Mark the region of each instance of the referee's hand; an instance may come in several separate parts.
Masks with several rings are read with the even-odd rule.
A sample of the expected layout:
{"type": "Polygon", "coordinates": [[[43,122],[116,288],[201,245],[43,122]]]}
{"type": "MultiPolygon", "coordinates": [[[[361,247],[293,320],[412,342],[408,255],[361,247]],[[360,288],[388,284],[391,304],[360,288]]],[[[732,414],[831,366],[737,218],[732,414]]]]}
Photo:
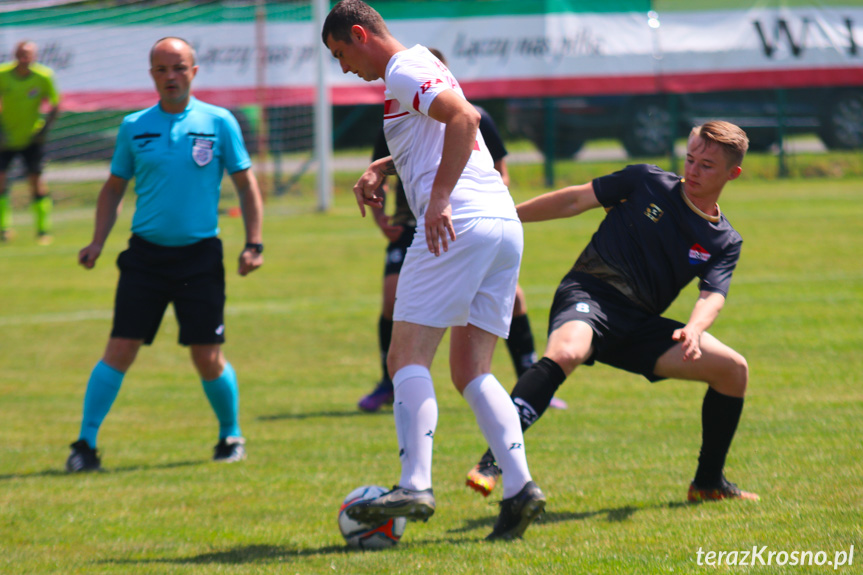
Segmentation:
{"type": "Polygon", "coordinates": [[[238,273],[242,276],[245,276],[257,269],[263,264],[263,255],[255,250],[250,248],[246,248],[241,253],[239,257],[238,273]]]}
{"type": "Polygon", "coordinates": [[[102,246],[96,243],[92,243],[79,251],[78,258],[78,263],[87,269],[92,269],[95,265],[97,260],[101,253],[102,246]]]}

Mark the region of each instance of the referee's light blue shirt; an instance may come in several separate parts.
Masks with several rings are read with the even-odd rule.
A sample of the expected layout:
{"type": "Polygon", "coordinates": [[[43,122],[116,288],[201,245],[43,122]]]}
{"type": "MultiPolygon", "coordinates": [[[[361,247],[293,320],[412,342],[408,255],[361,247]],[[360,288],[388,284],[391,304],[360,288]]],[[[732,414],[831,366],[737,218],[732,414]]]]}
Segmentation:
{"type": "Polygon", "coordinates": [[[233,173],[249,168],[251,161],[245,147],[238,122],[228,110],[192,98],[187,108],[179,115],[163,112],[159,104],[126,117],[120,127],[111,166],[111,174],[127,180],[135,179],[136,206],[132,224],[132,232],[150,242],[165,246],[183,246],[218,235],[218,207],[224,170],[233,173]]]}

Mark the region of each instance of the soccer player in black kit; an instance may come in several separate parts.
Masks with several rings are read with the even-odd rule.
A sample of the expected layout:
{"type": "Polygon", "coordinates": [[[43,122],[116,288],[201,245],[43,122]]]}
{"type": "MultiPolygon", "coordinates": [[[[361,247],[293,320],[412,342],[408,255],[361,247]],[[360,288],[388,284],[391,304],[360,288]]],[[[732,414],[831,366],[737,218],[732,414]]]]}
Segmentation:
{"type": "MultiPolygon", "coordinates": [[[[748,365],[743,356],[706,332],[722,310],[743,241],[716,204],[725,184],[741,175],[740,165],[748,147],[748,138],[740,128],[727,122],[711,121],[693,129],[688,140],[684,178],[651,165],[633,165],[583,185],[571,186],[539,196],[516,206],[522,222],[533,222],[573,216],[601,206],[609,212],[556,291],[550,313],[548,342],[544,357],[520,377],[511,395],[519,410],[524,430],[541,417],[558,387],[580,365],[598,361],[645,377],[652,382],[667,378],[705,382],[708,386],[702,407],[702,444],[696,472],[687,494],[690,502],[731,498],[757,500],[758,495],[743,491],[725,479],[722,469],[742,411],[748,379],[748,365]],[[699,296],[686,324],[661,316],[681,291],[695,277],[699,278],[699,296]]],[[[501,473],[489,451],[477,467],[494,480],[501,473]]]]}

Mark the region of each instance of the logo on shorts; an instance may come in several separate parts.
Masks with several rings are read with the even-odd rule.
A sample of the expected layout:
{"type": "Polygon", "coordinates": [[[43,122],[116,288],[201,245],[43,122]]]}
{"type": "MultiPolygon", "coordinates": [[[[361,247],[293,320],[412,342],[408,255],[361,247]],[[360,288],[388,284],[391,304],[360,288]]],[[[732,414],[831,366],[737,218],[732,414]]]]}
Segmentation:
{"type": "Polygon", "coordinates": [[[192,155],[193,159],[198,166],[203,167],[210,163],[213,158],[213,151],[214,141],[197,138],[193,140],[192,155]]]}
{"type": "Polygon", "coordinates": [[[657,223],[664,213],[662,209],[655,205],[656,204],[651,203],[645,210],[644,214],[655,223],[657,223]]]}
{"type": "Polygon", "coordinates": [[[691,265],[698,265],[702,263],[706,262],[710,259],[711,255],[702,247],[698,244],[694,244],[689,251],[689,261],[691,265]]]}
{"type": "Polygon", "coordinates": [[[225,329],[224,324],[222,324],[216,328],[215,333],[220,336],[224,334],[225,329]]]}
{"type": "Polygon", "coordinates": [[[577,304],[575,308],[577,312],[584,313],[590,313],[590,308],[588,304],[583,302],[581,302],[577,304]]]}

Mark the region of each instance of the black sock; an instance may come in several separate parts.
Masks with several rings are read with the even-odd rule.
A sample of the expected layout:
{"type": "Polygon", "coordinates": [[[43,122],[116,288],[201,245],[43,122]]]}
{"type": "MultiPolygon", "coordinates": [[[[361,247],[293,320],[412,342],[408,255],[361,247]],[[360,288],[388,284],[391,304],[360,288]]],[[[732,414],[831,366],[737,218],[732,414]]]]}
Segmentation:
{"type": "Polygon", "coordinates": [[[708,388],[703,401],[702,410],[702,443],[697,471],[693,482],[700,487],[705,486],[712,486],[721,480],[726,457],[734,436],[743,409],[744,399],[725,395],[718,392],[712,388],[708,388]]]}
{"type": "Polygon", "coordinates": [[[517,377],[521,377],[536,360],[536,355],[533,335],[530,327],[530,323],[527,314],[512,317],[509,336],[506,343],[508,349],[516,371],[517,377]]]}
{"type": "MultiPolygon", "coordinates": [[[[525,431],[542,416],[546,410],[559,386],[565,381],[566,376],[562,368],[555,362],[547,357],[543,357],[526,371],[519,379],[511,394],[514,403],[518,411],[523,432],[525,431]]],[[[494,461],[490,448],[482,458],[482,461],[494,461]]]]}
{"type": "Polygon", "coordinates": [[[388,374],[387,361],[388,351],[391,341],[393,326],[393,321],[381,315],[379,318],[378,330],[379,344],[382,366],[382,371],[383,375],[386,380],[391,380],[389,373],[388,374]]]}

